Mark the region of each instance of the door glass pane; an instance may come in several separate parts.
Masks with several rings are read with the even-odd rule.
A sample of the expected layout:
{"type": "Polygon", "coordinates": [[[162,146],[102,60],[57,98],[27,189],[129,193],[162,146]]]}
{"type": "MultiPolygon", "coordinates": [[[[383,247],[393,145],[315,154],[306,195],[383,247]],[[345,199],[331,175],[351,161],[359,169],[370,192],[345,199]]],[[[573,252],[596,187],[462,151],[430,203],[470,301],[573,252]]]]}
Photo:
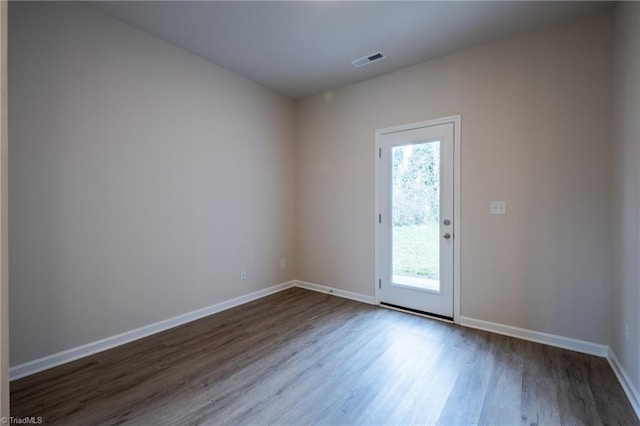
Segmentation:
{"type": "Polygon", "coordinates": [[[440,194],[440,141],[393,147],[392,150],[392,284],[433,291],[440,291],[439,252],[440,235],[439,228],[440,194]]]}

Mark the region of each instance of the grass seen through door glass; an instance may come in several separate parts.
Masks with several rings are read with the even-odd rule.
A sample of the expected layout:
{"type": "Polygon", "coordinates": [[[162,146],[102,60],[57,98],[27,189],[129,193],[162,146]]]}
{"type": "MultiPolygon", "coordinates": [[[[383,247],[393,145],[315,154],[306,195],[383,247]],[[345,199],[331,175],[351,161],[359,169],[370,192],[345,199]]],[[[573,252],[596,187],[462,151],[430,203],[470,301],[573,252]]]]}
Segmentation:
{"type": "Polygon", "coordinates": [[[438,279],[439,259],[438,255],[439,233],[439,226],[437,222],[430,222],[420,225],[393,226],[393,270],[394,275],[403,275],[433,279],[438,279]]]}

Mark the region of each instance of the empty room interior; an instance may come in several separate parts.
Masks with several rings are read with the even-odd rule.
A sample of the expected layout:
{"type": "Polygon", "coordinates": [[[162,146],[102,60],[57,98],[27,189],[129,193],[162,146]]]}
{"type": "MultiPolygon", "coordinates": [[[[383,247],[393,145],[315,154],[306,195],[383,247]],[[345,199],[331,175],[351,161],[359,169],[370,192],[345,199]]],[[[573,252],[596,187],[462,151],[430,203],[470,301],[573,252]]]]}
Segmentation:
{"type": "Polygon", "coordinates": [[[418,2],[237,1],[11,2],[1,4],[2,58],[2,195],[0,396],[4,423],[179,425],[188,424],[409,424],[470,425],[640,424],[640,2],[418,2]]]}

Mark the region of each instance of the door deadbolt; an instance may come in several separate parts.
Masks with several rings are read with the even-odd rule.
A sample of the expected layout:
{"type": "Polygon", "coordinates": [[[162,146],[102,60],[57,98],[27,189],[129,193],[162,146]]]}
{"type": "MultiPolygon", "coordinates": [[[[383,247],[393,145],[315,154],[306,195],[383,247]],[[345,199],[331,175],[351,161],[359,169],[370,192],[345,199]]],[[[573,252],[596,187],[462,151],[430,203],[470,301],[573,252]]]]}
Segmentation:
{"type": "Polygon", "coordinates": [[[447,240],[451,239],[452,235],[450,234],[452,233],[446,232],[443,234],[443,238],[447,240]]]}

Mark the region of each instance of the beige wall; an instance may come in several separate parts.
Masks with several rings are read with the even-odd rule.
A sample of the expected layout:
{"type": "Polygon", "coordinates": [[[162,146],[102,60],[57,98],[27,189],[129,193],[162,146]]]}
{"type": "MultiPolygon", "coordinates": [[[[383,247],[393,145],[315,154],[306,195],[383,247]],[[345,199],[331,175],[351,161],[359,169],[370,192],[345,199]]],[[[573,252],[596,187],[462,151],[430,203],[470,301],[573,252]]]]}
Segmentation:
{"type": "Polygon", "coordinates": [[[297,279],[369,295],[374,295],[374,131],[379,128],[458,114],[462,120],[461,218],[462,222],[461,283],[461,315],[604,344],[608,344],[611,263],[610,246],[610,16],[600,16],[495,42],[298,102],[296,113],[296,225],[297,279]],[[489,200],[507,200],[508,216],[489,216],[489,200]]]}
{"type": "Polygon", "coordinates": [[[628,374],[636,388],[640,389],[640,232],[639,224],[640,210],[640,3],[619,3],[614,11],[613,90],[613,113],[612,117],[613,151],[613,267],[611,345],[613,351],[628,374]],[[624,331],[626,320],[629,326],[629,339],[627,343],[624,331]]]}
{"type": "Polygon", "coordinates": [[[293,103],[289,99],[79,4],[14,2],[10,6],[10,172],[11,364],[16,365],[293,279],[293,103]],[[240,267],[248,269],[248,280],[239,281],[240,267]],[[288,269],[279,269],[281,257],[288,259],[288,269]]]}

